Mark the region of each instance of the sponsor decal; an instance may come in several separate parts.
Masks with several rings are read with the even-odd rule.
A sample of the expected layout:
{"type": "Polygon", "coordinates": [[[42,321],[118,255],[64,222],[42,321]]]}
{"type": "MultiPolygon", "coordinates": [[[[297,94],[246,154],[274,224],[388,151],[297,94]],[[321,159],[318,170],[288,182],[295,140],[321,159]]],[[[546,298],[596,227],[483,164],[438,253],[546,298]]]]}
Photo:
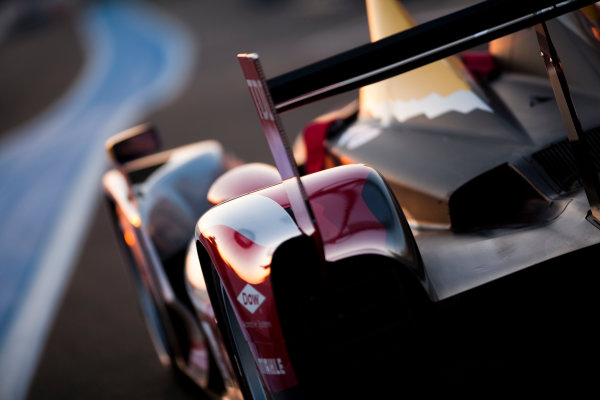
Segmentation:
{"type": "Polygon", "coordinates": [[[258,358],[258,362],[259,368],[262,374],[267,375],[285,375],[286,372],[283,366],[283,362],[281,358],[258,358]]]}
{"type": "Polygon", "coordinates": [[[244,322],[245,327],[248,328],[255,328],[262,329],[271,328],[273,324],[269,321],[246,321],[248,322],[244,322]]]}
{"type": "Polygon", "coordinates": [[[260,306],[265,300],[265,296],[260,293],[253,287],[248,283],[238,295],[237,299],[249,312],[253,314],[260,306]]]}
{"type": "Polygon", "coordinates": [[[272,113],[262,85],[261,81],[257,80],[246,80],[247,84],[251,94],[253,100],[255,104],[260,118],[267,121],[274,121],[274,117],[272,113]]]}

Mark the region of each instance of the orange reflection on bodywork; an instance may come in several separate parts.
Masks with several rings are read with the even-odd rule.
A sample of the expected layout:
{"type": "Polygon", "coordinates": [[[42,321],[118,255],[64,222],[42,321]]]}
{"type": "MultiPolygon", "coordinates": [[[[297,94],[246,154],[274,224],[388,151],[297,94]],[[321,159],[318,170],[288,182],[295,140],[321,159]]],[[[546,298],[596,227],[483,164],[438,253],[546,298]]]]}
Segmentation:
{"type": "Polygon", "coordinates": [[[193,242],[190,247],[186,256],[185,267],[186,276],[189,282],[194,288],[202,291],[206,291],[206,284],[200,262],[197,253],[193,247],[194,246],[193,242]]]}
{"type": "Polygon", "coordinates": [[[135,236],[132,230],[126,230],[123,235],[124,235],[124,239],[126,243],[129,247],[134,247],[136,242],[135,236]]]}
{"type": "Polygon", "coordinates": [[[129,221],[132,225],[136,227],[140,227],[141,225],[141,218],[137,214],[135,215],[130,215],[129,217],[129,221]]]}
{"type": "Polygon", "coordinates": [[[356,163],[353,159],[347,156],[342,154],[340,157],[341,164],[345,165],[354,164],[356,163]]]}
{"type": "Polygon", "coordinates": [[[496,39],[490,42],[488,46],[488,51],[489,49],[490,54],[496,56],[507,53],[509,48],[510,48],[511,42],[510,37],[501,37],[503,38],[496,39]]]}
{"type": "Polygon", "coordinates": [[[221,230],[219,236],[225,239],[221,244],[213,247],[219,254],[219,258],[241,278],[245,281],[251,284],[261,284],[270,274],[271,252],[266,248],[257,244],[245,235],[229,227],[221,226],[211,228],[221,230]]]}

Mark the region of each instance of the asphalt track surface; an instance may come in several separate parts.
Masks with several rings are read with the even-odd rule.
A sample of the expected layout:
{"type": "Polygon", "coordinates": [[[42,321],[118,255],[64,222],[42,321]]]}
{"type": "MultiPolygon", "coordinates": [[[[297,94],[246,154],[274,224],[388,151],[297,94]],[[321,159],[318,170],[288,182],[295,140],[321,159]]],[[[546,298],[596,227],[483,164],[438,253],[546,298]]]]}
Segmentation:
{"type": "MultiPolygon", "coordinates": [[[[229,150],[244,160],[272,162],[234,55],[240,52],[259,52],[267,78],[367,42],[368,36],[362,1],[304,1],[265,2],[246,0],[227,2],[180,1],[146,2],[152,9],[166,14],[184,27],[192,41],[190,75],[177,95],[159,108],[148,106],[148,112],[140,112],[137,122],[151,121],[162,131],[165,148],[205,139],[217,139],[229,150]]],[[[65,284],[65,288],[27,395],[28,399],[162,398],[177,399],[202,398],[202,394],[178,380],[158,362],[139,313],[132,284],[112,230],[99,188],[94,197],[88,234],[81,233],[82,249],[65,284]]],[[[54,74],[50,86],[42,77],[30,78],[36,87],[25,89],[42,93],[23,99],[25,112],[11,112],[11,119],[3,119],[0,131],[7,130],[49,107],[55,93],[66,91],[81,69],[86,53],[79,35],[68,26],[58,28],[51,26],[29,39],[32,55],[31,63],[44,63],[40,56],[61,58],[51,61],[63,72],[54,74]],[[48,53],[53,35],[69,46],[56,45],[57,51],[48,53]]],[[[356,95],[352,93],[287,113],[283,118],[288,134],[293,137],[305,122],[325,111],[350,101],[356,95]]],[[[428,9],[423,1],[418,7],[420,20],[426,20],[444,11],[428,9]]]]}

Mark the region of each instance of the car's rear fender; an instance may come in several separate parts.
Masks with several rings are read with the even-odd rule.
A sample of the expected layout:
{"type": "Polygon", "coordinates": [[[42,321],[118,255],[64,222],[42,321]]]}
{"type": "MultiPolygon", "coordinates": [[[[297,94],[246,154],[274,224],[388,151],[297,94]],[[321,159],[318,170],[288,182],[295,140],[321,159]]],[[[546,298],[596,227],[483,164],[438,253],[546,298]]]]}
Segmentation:
{"type": "MultiPolygon", "coordinates": [[[[199,220],[196,229],[197,242],[204,275],[209,277],[216,274],[217,278],[212,284],[208,278],[210,299],[215,305],[223,290],[234,309],[235,313],[267,387],[275,393],[294,387],[298,382],[293,363],[288,353],[286,331],[281,325],[280,294],[290,290],[302,298],[309,298],[313,292],[323,295],[320,291],[332,283],[327,279],[341,279],[344,275],[343,268],[330,277],[318,273],[323,268],[310,268],[325,263],[325,272],[332,266],[352,264],[353,279],[361,281],[361,271],[376,271],[381,261],[401,271],[401,280],[409,277],[411,287],[416,287],[421,299],[426,299],[427,282],[412,234],[401,211],[383,179],[374,169],[361,165],[349,165],[302,177],[313,209],[323,242],[325,261],[321,258],[313,240],[303,235],[298,228],[291,213],[286,194],[280,184],[224,202],[210,210],[199,220]],[[275,272],[273,262],[276,256],[279,271],[275,272]],[[288,272],[298,276],[290,281],[288,272]],[[363,264],[347,260],[369,261],[363,264]],[[274,280],[275,275],[282,278],[274,280]]],[[[227,320],[215,306],[215,314],[221,326],[227,320]]]]}

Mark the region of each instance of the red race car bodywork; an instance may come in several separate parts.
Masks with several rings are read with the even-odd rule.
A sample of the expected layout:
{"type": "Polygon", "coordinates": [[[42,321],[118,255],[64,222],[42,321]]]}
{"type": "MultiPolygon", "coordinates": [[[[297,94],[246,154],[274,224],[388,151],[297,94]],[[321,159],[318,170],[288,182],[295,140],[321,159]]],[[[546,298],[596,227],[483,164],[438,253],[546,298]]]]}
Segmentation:
{"type": "MultiPolygon", "coordinates": [[[[201,257],[201,264],[212,262],[238,318],[268,388],[275,393],[295,386],[298,382],[288,353],[279,318],[271,280],[272,256],[283,243],[303,235],[288,211],[290,206],[283,185],[275,185],[223,203],[210,210],[198,222],[196,232],[199,243],[210,256],[210,260],[201,257]]],[[[400,210],[380,175],[372,169],[361,165],[350,165],[303,177],[303,181],[320,230],[323,242],[325,263],[331,263],[358,255],[373,254],[396,260],[399,268],[407,268],[424,279],[414,242],[400,210]]],[[[318,266],[306,264],[306,273],[316,278],[311,284],[320,287],[328,278],[326,273],[321,275],[314,271],[318,266]]]]}
{"type": "MultiPolygon", "coordinates": [[[[200,386],[225,397],[272,398],[372,397],[419,392],[476,392],[503,385],[508,391],[555,382],[591,382],[585,361],[597,335],[592,334],[598,270],[589,260],[597,258],[600,187],[596,163],[600,159],[592,148],[598,139],[596,93],[581,92],[585,114],[594,118],[584,133],[574,109],[558,58],[544,22],[592,3],[582,0],[521,2],[490,0],[266,81],[255,53],[238,56],[277,168],[232,161],[214,141],[158,154],[153,132],[145,128],[108,144],[118,168],[105,174],[105,187],[117,226],[133,259],[142,303],[162,359],[173,362],[200,386]],[[543,55],[550,85],[536,75],[514,78],[510,71],[496,79],[488,56],[475,61],[479,82],[444,57],[518,31],[519,38],[536,23],[535,57],[543,55]],[[277,113],[367,84],[371,97],[310,124],[299,142],[305,146],[307,156],[298,168],[277,113]],[[415,96],[399,97],[395,89],[403,88],[415,68],[419,70],[415,96]],[[564,185],[553,184],[555,161],[564,164],[564,185]],[[557,136],[564,135],[562,121],[575,151],[570,153],[557,136]],[[392,77],[407,79],[380,86],[370,85],[392,77]],[[220,381],[212,386],[210,376],[217,370],[220,381]],[[561,113],[549,105],[554,93],[561,113]],[[433,71],[419,69],[438,61],[433,71]],[[523,99],[531,101],[524,112],[523,99]]],[[[585,37],[580,60],[598,53],[598,40],[585,37]]],[[[569,45],[579,35],[557,23],[560,40],[569,45]]],[[[371,6],[385,4],[402,18],[407,17],[395,2],[371,2],[371,6]]],[[[580,62],[582,70],[597,70],[596,65],[580,62]]]]}

